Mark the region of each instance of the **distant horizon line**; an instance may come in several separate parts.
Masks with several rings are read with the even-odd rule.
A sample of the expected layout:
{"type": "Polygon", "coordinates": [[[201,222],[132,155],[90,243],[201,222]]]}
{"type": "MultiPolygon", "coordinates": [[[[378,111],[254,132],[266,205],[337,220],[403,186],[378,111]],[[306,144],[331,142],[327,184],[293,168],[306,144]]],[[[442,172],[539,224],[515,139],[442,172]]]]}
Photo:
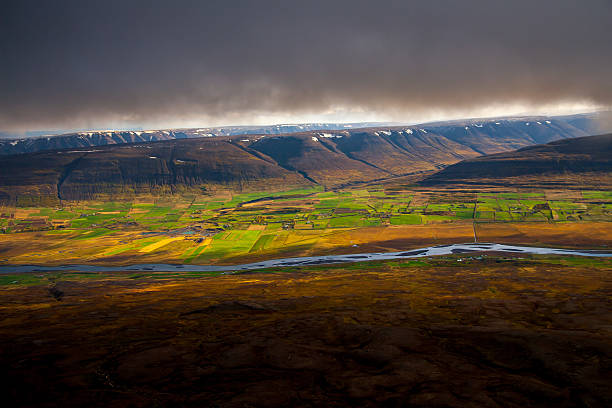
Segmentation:
{"type": "Polygon", "coordinates": [[[396,126],[415,126],[459,122],[468,121],[521,119],[525,118],[562,117],[589,115],[607,113],[612,113],[612,110],[604,109],[566,114],[550,115],[524,113],[509,115],[502,115],[471,117],[465,117],[457,119],[445,119],[421,122],[376,121],[352,121],[348,122],[324,121],[311,121],[291,123],[284,122],[261,125],[246,124],[232,125],[208,126],[170,127],[149,128],[145,128],[141,126],[135,127],[120,127],[112,129],[100,129],[84,128],[49,130],[35,130],[20,132],[0,131],[0,139],[20,139],[44,137],[53,137],[71,134],[80,133],[133,132],[143,132],[174,131],[196,129],[209,130],[233,128],[267,128],[284,126],[291,127],[299,126],[334,125],[352,127],[355,125],[363,125],[359,127],[396,126]]]}

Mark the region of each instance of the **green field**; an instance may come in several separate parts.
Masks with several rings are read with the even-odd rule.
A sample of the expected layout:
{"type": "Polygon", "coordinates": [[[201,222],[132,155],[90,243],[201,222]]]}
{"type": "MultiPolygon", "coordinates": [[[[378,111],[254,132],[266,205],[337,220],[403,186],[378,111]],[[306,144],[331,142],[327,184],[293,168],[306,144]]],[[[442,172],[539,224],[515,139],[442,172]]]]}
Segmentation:
{"type": "Polygon", "coordinates": [[[86,259],[123,256],[146,253],[162,254],[179,253],[183,262],[202,262],[246,254],[274,253],[289,245],[307,247],[320,237],[326,237],[335,231],[356,230],[371,227],[383,227],[462,223],[519,223],[523,222],[562,223],[612,220],[612,194],[607,191],[584,191],[565,194],[558,191],[501,191],[452,193],[417,188],[387,189],[382,185],[367,188],[324,191],[320,188],[260,193],[236,194],[225,192],[213,196],[201,195],[140,198],[131,202],[66,202],[62,208],[18,207],[0,207],[0,235],[6,244],[26,233],[36,233],[38,242],[50,241],[43,250],[0,258],[1,263],[37,263],[49,259],[60,259],[68,254],[81,254],[86,259]]]}

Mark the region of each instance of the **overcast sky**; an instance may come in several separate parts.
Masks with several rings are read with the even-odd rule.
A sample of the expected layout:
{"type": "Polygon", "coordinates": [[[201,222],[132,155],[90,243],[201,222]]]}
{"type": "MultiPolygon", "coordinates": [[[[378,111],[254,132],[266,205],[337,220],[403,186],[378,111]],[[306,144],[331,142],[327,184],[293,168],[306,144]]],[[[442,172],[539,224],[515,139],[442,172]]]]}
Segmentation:
{"type": "Polygon", "coordinates": [[[437,0],[409,1],[311,0],[307,1],[159,0],[50,1],[4,0],[0,10],[0,131],[53,129],[133,127],[174,127],[316,121],[394,121],[409,122],[470,116],[488,116],[523,113],[562,113],[612,107],[612,0],[437,0]]]}

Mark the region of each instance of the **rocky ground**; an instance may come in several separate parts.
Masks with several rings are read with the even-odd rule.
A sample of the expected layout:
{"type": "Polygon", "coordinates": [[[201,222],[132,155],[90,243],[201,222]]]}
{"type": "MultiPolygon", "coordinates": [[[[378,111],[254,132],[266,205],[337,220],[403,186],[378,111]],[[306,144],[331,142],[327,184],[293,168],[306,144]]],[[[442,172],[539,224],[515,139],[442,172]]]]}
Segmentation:
{"type": "Polygon", "coordinates": [[[117,275],[104,278],[58,279],[47,285],[1,287],[0,355],[5,399],[12,406],[46,407],[99,406],[128,407],[308,407],[317,406],[406,407],[604,407],[612,405],[612,309],[612,264],[607,260],[584,260],[580,258],[470,259],[452,257],[419,261],[375,263],[293,269],[280,272],[215,277],[165,280],[117,275]]]}

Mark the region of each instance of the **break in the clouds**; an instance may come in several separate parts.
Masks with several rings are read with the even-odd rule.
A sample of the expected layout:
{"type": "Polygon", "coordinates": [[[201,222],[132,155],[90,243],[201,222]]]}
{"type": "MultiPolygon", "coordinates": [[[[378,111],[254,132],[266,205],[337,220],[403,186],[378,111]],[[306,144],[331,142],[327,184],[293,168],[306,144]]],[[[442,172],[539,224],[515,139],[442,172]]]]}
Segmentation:
{"type": "Polygon", "coordinates": [[[3,1],[0,16],[0,129],[74,128],[133,124],[152,125],[191,123],[211,124],[256,122],[264,118],[325,118],[344,111],[350,119],[379,117],[399,120],[437,113],[481,111],[494,107],[521,106],[535,110],[539,107],[560,105],[612,106],[612,29],[612,2],[608,0],[484,0],[362,1],[356,0],[254,1],[136,1],[33,1],[3,1]]]}

